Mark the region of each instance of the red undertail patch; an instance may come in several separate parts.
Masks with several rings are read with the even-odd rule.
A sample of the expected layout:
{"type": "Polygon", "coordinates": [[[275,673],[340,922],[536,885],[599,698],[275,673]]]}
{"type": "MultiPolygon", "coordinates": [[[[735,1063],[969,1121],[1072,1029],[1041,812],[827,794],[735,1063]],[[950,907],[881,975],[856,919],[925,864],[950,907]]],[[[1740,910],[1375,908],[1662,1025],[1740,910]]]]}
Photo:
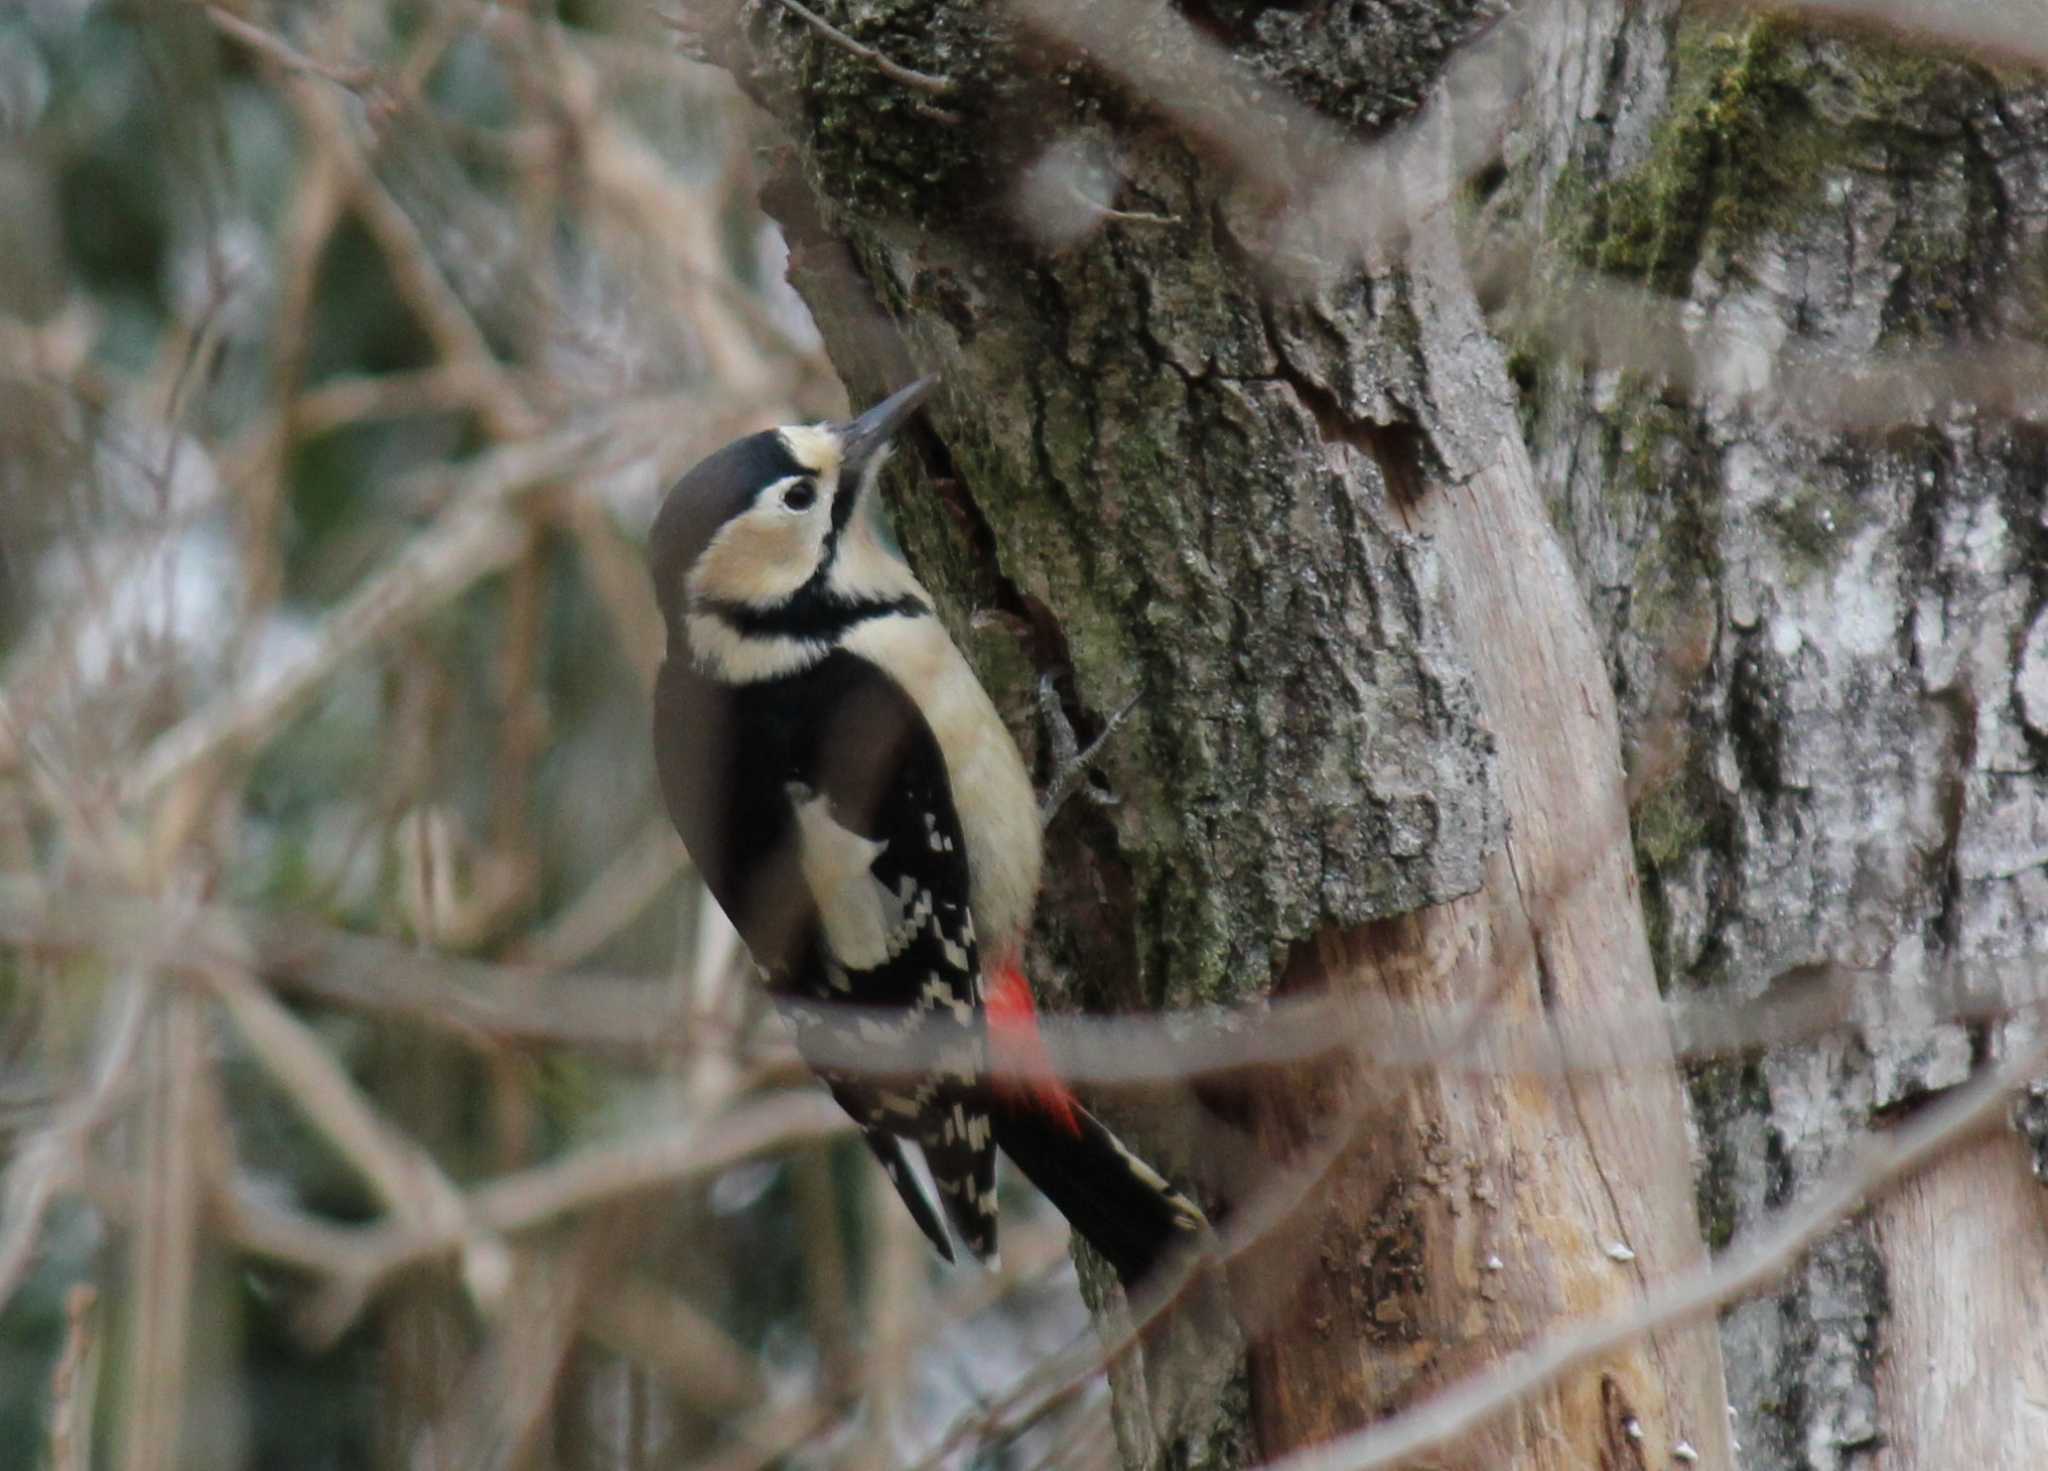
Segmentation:
{"type": "Polygon", "coordinates": [[[1082,1132],[1076,1098],[1058,1079],[1037,1024],[1035,1007],[1030,986],[1013,958],[993,963],[985,1002],[991,1059],[996,1071],[995,1089],[1000,1096],[1033,1104],[1078,1138],[1082,1132]]]}

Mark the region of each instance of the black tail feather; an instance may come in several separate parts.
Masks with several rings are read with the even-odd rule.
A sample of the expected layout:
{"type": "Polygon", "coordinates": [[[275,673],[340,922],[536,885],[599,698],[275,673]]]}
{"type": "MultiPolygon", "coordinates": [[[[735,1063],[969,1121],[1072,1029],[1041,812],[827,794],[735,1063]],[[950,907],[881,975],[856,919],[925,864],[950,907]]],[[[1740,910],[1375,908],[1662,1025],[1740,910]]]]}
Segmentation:
{"type": "Polygon", "coordinates": [[[1129,1150],[1095,1116],[1076,1106],[1072,1112],[1080,1127],[1079,1136],[1069,1130],[1066,1120],[1020,1099],[999,1099],[992,1108],[996,1142],[1099,1254],[1108,1259],[1128,1289],[1144,1282],[1163,1259],[1200,1241],[1208,1225],[1199,1208],[1129,1150]]]}
{"type": "Polygon", "coordinates": [[[878,1128],[870,1127],[863,1130],[863,1136],[920,1229],[947,1262],[954,1262],[955,1255],[946,1230],[922,1183],[913,1171],[896,1137],[878,1128]]]}

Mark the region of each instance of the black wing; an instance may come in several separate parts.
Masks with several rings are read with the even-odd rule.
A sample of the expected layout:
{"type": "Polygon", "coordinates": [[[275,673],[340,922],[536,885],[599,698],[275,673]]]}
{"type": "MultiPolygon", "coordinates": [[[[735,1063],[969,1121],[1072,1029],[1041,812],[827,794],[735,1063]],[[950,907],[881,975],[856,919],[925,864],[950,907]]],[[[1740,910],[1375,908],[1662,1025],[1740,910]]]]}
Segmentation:
{"type": "Polygon", "coordinates": [[[994,1141],[982,1091],[987,1049],[978,952],[971,919],[965,847],[937,740],[905,693],[876,666],[840,650],[797,675],[735,688],[713,684],[674,660],[665,666],[656,699],[656,747],[665,798],[687,848],[766,976],[803,1054],[863,1128],[921,1226],[946,1250],[901,1158],[877,1134],[913,1139],[922,1148],[954,1228],[979,1256],[995,1248],[994,1141]],[[843,1002],[863,1009],[856,1018],[806,1002],[843,1002]],[[864,1062],[859,1072],[843,1066],[848,1054],[864,1062]]]}

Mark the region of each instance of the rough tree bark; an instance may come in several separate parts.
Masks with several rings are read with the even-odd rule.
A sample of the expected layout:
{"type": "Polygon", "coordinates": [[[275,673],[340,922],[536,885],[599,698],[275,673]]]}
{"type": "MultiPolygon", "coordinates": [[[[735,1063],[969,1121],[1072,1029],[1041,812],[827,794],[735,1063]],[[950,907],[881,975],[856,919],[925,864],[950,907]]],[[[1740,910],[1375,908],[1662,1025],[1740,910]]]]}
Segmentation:
{"type": "MultiPolygon", "coordinates": [[[[947,375],[900,519],[908,548],[1022,726],[1037,672],[1051,672],[1084,735],[1134,695],[1139,703],[1104,766],[1119,807],[1076,806],[1054,829],[1037,957],[1042,981],[1070,1003],[1115,1009],[1249,1001],[1279,989],[1392,997],[1454,1022],[1488,1006],[1542,1029],[1656,996],[1631,865],[1614,706],[1593,628],[1540,502],[1509,376],[1442,209],[1366,265],[1277,288],[1263,251],[1302,143],[1259,108],[1289,94],[1358,139],[1411,118],[1449,55],[1495,19],[1496,6],[1353,3],[1328,27],[1310,13],[1231,6],[1120,8],[1121,45],[1182,84],[1177,99],[1131,86],[995,5],[858,3],[829,16],[865,46],[953,85],[928,96],[775,4],[751,8],[708,46],[789,131],[763,197],[791,236],[792,274],[858,397],[920,369],[947,375]],[[1203,36],[1229,47],[1246,85],[1219,97],[1198,62],[1203,36]],[[1203,111],[1222,129],[1272,129],[1265,161],[1203,135],[1203,111]]],[[[1230,1220],[1268,1175],[1246,1166],[1344,1148],[1304,1207],[1232,1267],[1226,1295],[1235,1331],[1150,1347],[1173,1362],[1119,1375],[1119,1427],[1129,1464],[1236,1466],[1325,1438],[1408,1404],[1567,1316],[1599,1310],[1700,1259],[1681,1086],[1671,1067],[1533,1080],[1319,1068],[1197,1093],[1204,1147],[1191,1148],[1190,1112],[1125,1103],[1118,1116],[1230,1220]],[[1146,1396],[1191,1373],[1214,1393],[1146,1396]]],[[[1712,1465],[1729,1463],[1719,1346],[1706,1326],[1670,1330],[1582,1370],[1459,1445],[1444,1465],[1559,1467],[1664,1465],[1684,1442],[1712,1465]]],[[[1608,72],[1619,11],[1557,8],[1541,41],[1593,85],[1608,72]]]]}
{"type": "MultiPolygon", "coordinates": [[[[1730,1000],[1770,996],[1830,974],[1851,979],[1854,1027],[1698,1070],[1691,1091],[1703,1147],[1700,1213],[1713,1246],[1736,1240],[1843,1158],[1854,1143],[1981,1071],[2013,1037],[2005,1008],[2038,1000],[2029,972],[2048,935],[2048,634],[2041,345],[2048,227],[2048,96],[2036,74],[1997,69],[1932,40],[1801,26],[1781,17],[1649,5],[1631,13],[1605,67],[1587,67],[1516,176],[1534,193],[1515,207],[1545,221],[1554,271],[1606,270],[1668,309],[1692,381],[1646,377],[1618,350],[1589,365],[1535,346],[1517,352],[1539,478],[1595,610],[1632,746],[1662,746],[1635,828],[1658,966],[1669,987],[1730,1000]]],[[[2020,1141],[1990,1137],[1902,1186],[1807,1255],[1777,1291],[1729,1310],[1722,1329],[1745,1467],[2036,1466],[2048,1456],[2048,1353],[2041,1338],[2043,1202],[2020,1141]]]]}

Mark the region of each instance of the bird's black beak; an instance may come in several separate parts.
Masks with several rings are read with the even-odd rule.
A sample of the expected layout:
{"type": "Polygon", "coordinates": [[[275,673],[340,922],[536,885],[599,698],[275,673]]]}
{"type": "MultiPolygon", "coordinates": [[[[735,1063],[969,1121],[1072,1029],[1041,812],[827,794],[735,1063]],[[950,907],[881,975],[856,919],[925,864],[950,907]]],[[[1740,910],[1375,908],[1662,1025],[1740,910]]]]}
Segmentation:
{"type": "Polygon", "coordinates": [[[925,401],[938,383],[937,375],[926,375],[898,391],[839,428],[842,456],[841,483],[859,484],[862,474],[877,453],[887,446],[897,431],[925,401]]]}

